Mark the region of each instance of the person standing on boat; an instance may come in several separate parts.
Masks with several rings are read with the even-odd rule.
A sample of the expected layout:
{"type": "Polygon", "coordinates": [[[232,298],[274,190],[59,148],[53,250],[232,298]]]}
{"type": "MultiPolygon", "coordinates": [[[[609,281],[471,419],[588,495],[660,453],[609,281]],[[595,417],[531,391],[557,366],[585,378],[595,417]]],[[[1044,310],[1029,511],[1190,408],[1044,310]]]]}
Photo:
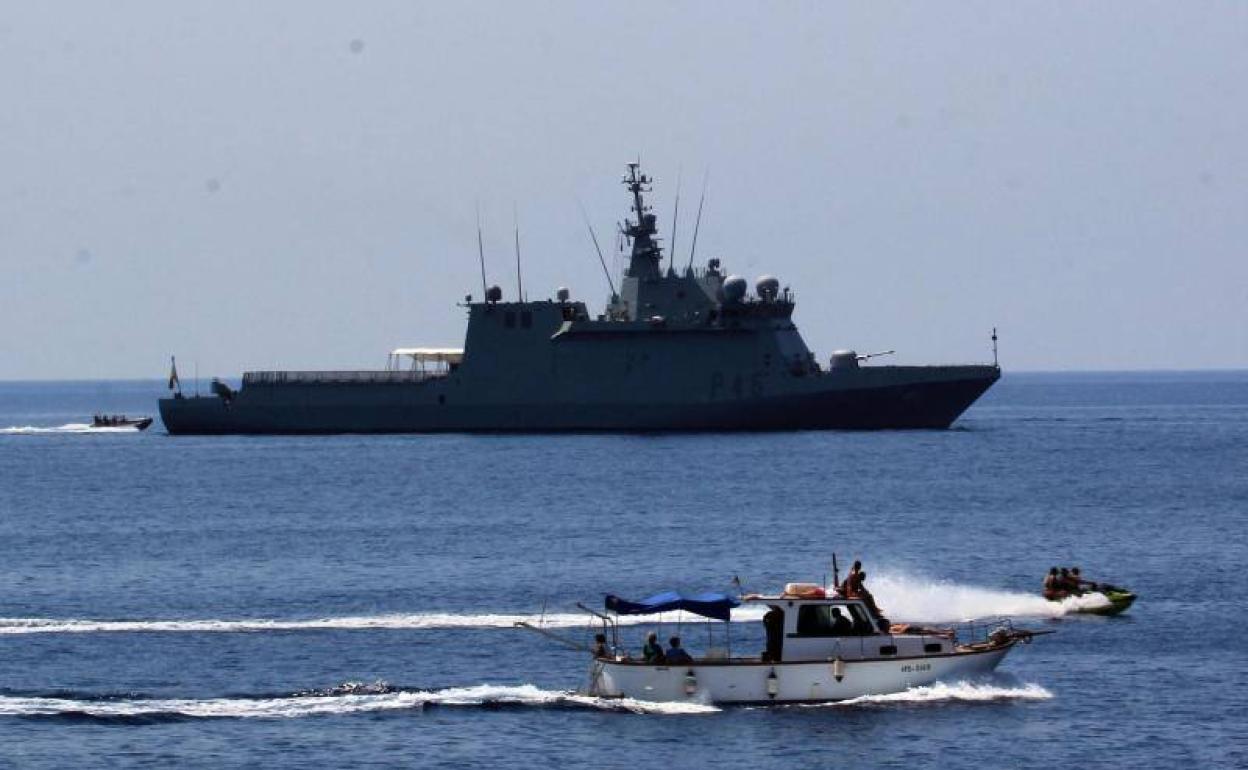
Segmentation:
{"type": "Polygon", "coordinates": [[[782,651],[784,627],[784,611],[775,606],[771,606],[769,610],[763,617],[763,623],[766,636],[766,647],[763,658],[768,662],[780,662],[782,657],[782,651]]]}
{"type": "Polygon", "coordinates": [[[663,648],[657,641],[657,634],[652,631],[648,633],[642,652],[644,661],[648,663],[661,664],[666,663],[666,657],[663,648]]]}

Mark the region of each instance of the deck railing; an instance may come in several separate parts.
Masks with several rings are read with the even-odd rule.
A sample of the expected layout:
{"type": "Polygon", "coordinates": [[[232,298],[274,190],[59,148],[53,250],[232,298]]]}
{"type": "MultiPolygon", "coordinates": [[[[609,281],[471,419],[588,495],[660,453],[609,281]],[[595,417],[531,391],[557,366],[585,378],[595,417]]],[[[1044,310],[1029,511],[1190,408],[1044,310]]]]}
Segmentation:
{"type": "Polygon", "coordinates": [[[243,377],[244,386],[261,385],[308,384],[391,384],[414,383],[446,376],[446,372],[410,370],[404,371],[382,370],[342,370],[338,371],[256,371],[246,372],[243,377]]]}

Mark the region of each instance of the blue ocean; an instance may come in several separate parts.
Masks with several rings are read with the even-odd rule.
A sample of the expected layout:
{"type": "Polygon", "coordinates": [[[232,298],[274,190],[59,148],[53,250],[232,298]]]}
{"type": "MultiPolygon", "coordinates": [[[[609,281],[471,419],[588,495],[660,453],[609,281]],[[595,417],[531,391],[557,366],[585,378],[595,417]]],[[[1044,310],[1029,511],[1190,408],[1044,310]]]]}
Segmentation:
{"type": "MultiPolygon", "coordinates": [[[[753,767],[1156,767],[1248,765],[1247,643],[1248,373],[1007,374],[952,430],[681,435],[229,437],[169,437],[158,422],[146,432],[88,428],[92,413],[155,414],[163,382],[0,382],[0,764],[17,767],[590,766],[600,768],[753,767]],[[995,675],[837,704],[755,708],[601,700],[576,694],[585,685],[589,655],[513,626],[524,620],[580,643],[593,631],[576,603],[599,608],[606,592],[637,599],[664,590],[731,591],[734,575],[751,591],[775,591],[788,581],[830,582],[832,555],[862,560],[878,602],[894,621],[943,622],[1008,617],[1016,626],[1053,632],[1011,652],[995,675]],[[1050,566],[1071,566],[1138,592],[1138,603],[1118,618],[1068,613],[1038,597],[1050,566]]],[[[662,618],[696,654],[707,642],[704,622],[672,614],[662,618]]],[[[762,624],[745,620],[733,631],[735,650],[762,650],[762,624]]],[[[648,624],[624,627],[625,638],[639,648],[648,624]]]]}

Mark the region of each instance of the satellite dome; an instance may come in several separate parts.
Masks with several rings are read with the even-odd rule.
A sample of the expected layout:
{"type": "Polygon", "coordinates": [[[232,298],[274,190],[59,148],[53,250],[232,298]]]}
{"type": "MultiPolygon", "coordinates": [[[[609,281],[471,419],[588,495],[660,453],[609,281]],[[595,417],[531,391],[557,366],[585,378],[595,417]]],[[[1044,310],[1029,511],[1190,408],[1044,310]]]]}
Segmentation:
{"type": "Polygon", "coordinates": [[[570,290],[566,287],[559,287],[557,290],[556,295],[559,302],[567,302],[570,296],[570,290]]]}
{"type": "Polygon", "coordinates": [[[493,285],[488,288],[486,292],[486,301],[493,303],[501,301],[502,297],[502,291],[500,287],[496,285],[493,285]]]}
{"type": "Polygon", "coordinates": [[[745,278],[735,275],[730,275],[724,282],[722,286],[723,295],[725,303],[735,304],[744,299],[747,289],[747,282],[745,278]]]}
{"type": "Polygon", "coordinates": [[[776,277],[768,275],[763,275],[758,278],[755,285],[757,295],[761,298],[767,301],[774,301],[778,295],[780,283],[776,277]]]}

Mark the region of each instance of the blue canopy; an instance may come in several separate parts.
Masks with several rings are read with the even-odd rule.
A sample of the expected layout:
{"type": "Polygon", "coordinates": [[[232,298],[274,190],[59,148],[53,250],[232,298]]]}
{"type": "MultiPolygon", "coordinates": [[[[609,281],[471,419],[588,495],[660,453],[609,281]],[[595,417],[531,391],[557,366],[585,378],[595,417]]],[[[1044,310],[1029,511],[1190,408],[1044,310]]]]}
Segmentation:
{"type": "Polygon", "coordinates": [[[607,595],[605,602],[606,609],[622,615],[652,614],[675,610],[684,610],[706,617],[729,621],[731,608],[739,606],[740,602],[727,594],[717,593],[707,593],[690,596],[686,596],[674,591],[669,591],[649,597],[639,602],[631,602],[614,595],[607,595]]]}

